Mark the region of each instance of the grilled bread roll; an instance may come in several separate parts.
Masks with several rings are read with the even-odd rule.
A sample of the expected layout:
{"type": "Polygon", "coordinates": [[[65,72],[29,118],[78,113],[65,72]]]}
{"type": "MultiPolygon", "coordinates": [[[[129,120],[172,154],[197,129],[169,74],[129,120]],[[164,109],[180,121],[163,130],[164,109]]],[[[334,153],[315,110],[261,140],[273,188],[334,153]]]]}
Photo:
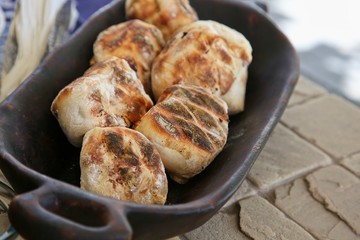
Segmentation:
{"type": "Polygon", "coordinates": [[[128,128],[116,127],[111,127],[103,128],[97,127],[87,132],[84,137],[84,140],[80,155],[81,179],[81,188],[88,191],[101,195],[111,197],[116,199],[146,204],[164,204],[166,200],[168,189],[168,185],[164,167],[159,154],[151,142],[144,136],[140,133],[128,128]]]}
{"type": "Polygon", "coordinates": [[[191,84],[200,86],[208,89],[214,94],[221,97],[228,104],[228,110],[230,115],[236,114],[244,109],[244,102],[247,77],[247,69],[252,60],[252,50],[251,46],[245,37],[240,33],[220,23],[212,21],[197,21],[180,29],[178,33],[169,40],[163,50],[154,61],[152,71],[152,91],[156,100],[166,88],[174,84],[191,84]]]}
{"type": "Polygon", "coordinates": [[[82,143],[82,138],[87,131],[95,127],[120,126],[125,127],[129,127],[141,118],[153,104],[152,100],[145,92],[142,85],[135,72],[133,71],[125,60],[114,57],[103,62],[100,62],[94,65],[85,72],[83,76],[77,79],[61,90],[54,100],[51,106],[51,111],[58,121],[69,142],[75,146],[80,147],[82,143]]]}
{"type": "Polygon", "coordinates": [[[144,115],[135,129],[143,134],[155,145],[159,152],[165,167],[168,173],[172,179],[179,183],[185,183],[192,177],[201,172],[204,168],[209,165],[222,149],[226,143],[228,131],[228,120],[227,107],[225,102],[208,91],[196,86],[174,85],[164,91],[156,105],[152,108],[144,115]]]}
{"type": "Polygon", "coordinates": [[[163,34],[165,40],[169,39],[170,36],[179,28],[183,26],[198,20],[197,14],[193,8],[190,5],[188,0],[126,0],[126,16],[131,19],[140,19],[144,21],[152,24],[156,26],[160,29],[163,34]]]}
{"type": "Polygon", "coordinates": [[[162,35],[159,29],[152,25],[139,20],[130,20],[110,27],[100,33],[95,42],[93,48],[94,56],[91,62],[97,62],[105,60],[112,56],[122,58],[127,60],[129,64],[136,72],[143,85],[146,92],[151,93],[150,74],[153,60],[163,48],[164,42],[162,35]]]}

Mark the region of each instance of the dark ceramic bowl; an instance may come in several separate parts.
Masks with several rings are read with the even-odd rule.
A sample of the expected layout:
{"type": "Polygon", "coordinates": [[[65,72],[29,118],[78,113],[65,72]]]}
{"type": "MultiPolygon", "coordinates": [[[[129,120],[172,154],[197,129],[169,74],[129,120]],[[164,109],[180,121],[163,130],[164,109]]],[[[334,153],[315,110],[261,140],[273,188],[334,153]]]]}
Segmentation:
{"type": "Polygon", "coordinates": [[[22,236],[29,239],[161,239],[184,233],[202,225],[219,210],[239,187],[263,147],[271,132],[281,116],[291,94],[299,74],[299,63],[295,52],[288,40],[268,18],[261,9],[249,4],[228,0],[194,0],[190,2],[198,12],[200,19],[210,19],[218,21],[236,29],[244,34],[253,46],[253,62],[250,66],[245,111],[231,118],[228,141],[223,151],[206,170],[183,186],[170,181],[168,201],[165,206],[135,204],[98,196],[79,189],[79,149],[72,147],[65,138],[55,118],[51,115],[50,104],[59,91],[66,85],[79,76],[89,67],[88,63],[92,55],[92,45],[98,33],[109,26],[124,21],[124,1],[115,1],[97,13],[64,45],[48,56],[39,68],[9,97],[0,105],[0,165],[3,172],[18,194],[11,203],[9,213],[10,222],[22,236]]]}

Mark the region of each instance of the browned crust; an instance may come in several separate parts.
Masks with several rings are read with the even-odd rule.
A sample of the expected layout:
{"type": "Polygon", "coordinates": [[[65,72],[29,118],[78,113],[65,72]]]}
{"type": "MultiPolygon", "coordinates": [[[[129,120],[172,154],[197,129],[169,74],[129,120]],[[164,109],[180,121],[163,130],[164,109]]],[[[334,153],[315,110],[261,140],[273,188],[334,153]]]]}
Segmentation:
{"type": "Polygon", "coordinates": [[[127,60],[132,69],[136,72],[143,85],[146,92],[150,93],[150,70],[154,59],[162,49],[164,44],[162,33],[154,26],[138,20],[130,20],[110,27],[99,34],[97,39],[94,44],[94,56],[93,61],[96,62],[102,61],[112,56],[115,56],[127,60]]]}
{"type": "MultiPolygon", "coordinates": [[[[145,203],[165,204],[167,189],[167,180],[159,154],[150,141],[139,133],[130,129],[115,127],[109,127],[107,128],[96,128],[88,132],[84,140],[84,144],[81,153],[81,163],[82,175],[91,175],[82,178],[82,181],[92,177],[96,178],[97,174],[92,169],[97,169],[107,174],[106,180],[110,183],[111,188],[105,195],[123,200],[145,203]],[[151,194],[151,202],[146,202],[151,194]],[[120,187],[122,190],[122,195],[118,193],[120,187]],[[111,164],[105,163],[105,161],[111,162],[111,164]],[[160,181],[161,186],[158,186],[160,181]]],[[[82,182],[82,185],[86,190],[95,191],[100,188],[102,184],[106,185],[106,182],[99,182],[97,186],[89,186],[88,182],[82,182]]]]}
{"type": "Polygon", "coordinates": [[[70,142],[75,146],[81,146],[82,135],[87,131],[96,126],[101,127],[117,126],[130,127],[138,121],[153,105],[151,98],[146,94],[140,81],[137,77],[135,72],[133,71],[125,60],[113,57],[105,61],[97,63],[87,70],[82,77],[78,78],[61,90],[53,102],[51,108],[52,113],[58,120],[64,132],[67,136],[70,142]]]}
{"type": "Polygon", "coordinates": [[[198,20],[197,14],[190,4],[188,0],[127,0],[126,16],[130,19],[140,19],[144,21],[152,24],[158,27],[162,32],[165,40],[168,40],[173,33],[181,27],[188,24],[198,20]]]}
{"type": "Polygon", "coordinates": [[[225,143],[220,140],[216,140],[210,136],[212,131],[223,137],[221,138],[226,140],[227,130],[222,126],[227,124],[229,120],[225,104],[218,98],[213,96],[210,92],[194,86],[186,86],[174,85],[165,90],[159,99],[156,105],[157,110],[154,116],[154,120],[159,128],[166,131],[169,135],[168,127],[164,127],[163,121],[167,121],[168,126],[173,126],[171,134],[176,135],[176,139],[180,139],[188,142],[207,152],[214,152],[225,143]]]}

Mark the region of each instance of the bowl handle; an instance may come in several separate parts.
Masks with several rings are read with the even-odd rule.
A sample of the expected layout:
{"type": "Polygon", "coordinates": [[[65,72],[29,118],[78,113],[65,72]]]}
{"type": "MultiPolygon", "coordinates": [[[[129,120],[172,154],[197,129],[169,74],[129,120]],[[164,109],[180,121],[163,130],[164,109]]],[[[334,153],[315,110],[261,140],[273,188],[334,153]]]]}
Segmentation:
{"type": "Polygon", "coordinates": [[[11,223],[19,234],[28,239],[49,239],[53,238],[60,239],[88,239],[132,239],[132,230],[126,216],[126,207],[112,200],[88,194],[74,187],[66,188],[62,187],[58,184],[48,183],[32,191],[16,196],[11,202],[9,209],[9,218],[11,223]]]}

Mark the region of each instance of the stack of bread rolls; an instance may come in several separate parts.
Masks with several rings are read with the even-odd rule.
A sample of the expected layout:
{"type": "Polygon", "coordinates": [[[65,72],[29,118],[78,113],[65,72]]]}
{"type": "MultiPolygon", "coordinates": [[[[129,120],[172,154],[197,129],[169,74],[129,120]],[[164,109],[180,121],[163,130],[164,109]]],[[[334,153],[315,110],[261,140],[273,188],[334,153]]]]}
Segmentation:
{"type": "Polygon", "coordinates": [[[80,77],[61,90],[52,103],[51,110],[69,141],[75,146],[80,147],[81,188],[94,193],[122,200],[146,204],[165,204],[168,191],[168,177],[180,184],[184,184],[201,172],[212,162],[225,146],[228,134],[229,115],[236,114],[244,110],[244,105],[247,77],[247,69],[252,60],[252,49],[250,44],[242,34],[218,22],[199,20],[197,14],[187,0],[174,1],[162,0],[126,0],[126,21],[110,27],[99,34],[94,44],[94,55],[91,61],[92,66],[80,77]]]}

